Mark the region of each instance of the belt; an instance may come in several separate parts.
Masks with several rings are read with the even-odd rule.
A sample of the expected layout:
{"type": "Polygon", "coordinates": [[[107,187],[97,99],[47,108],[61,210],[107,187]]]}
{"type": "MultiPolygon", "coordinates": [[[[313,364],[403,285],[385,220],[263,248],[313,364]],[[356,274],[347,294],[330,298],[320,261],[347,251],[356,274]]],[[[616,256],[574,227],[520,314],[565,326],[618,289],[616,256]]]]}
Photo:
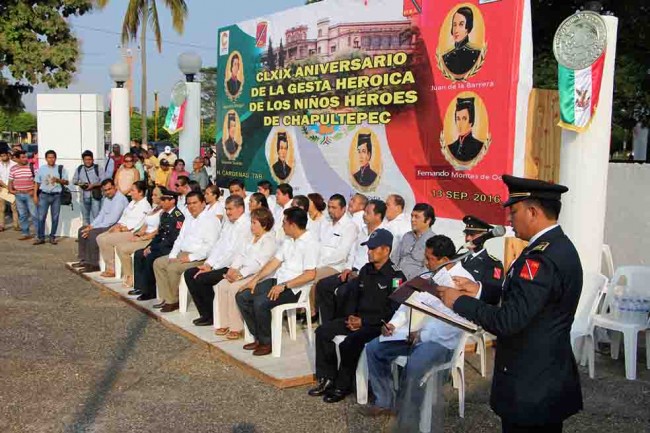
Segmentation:
{"type": "Polygon", "coordinates": [[[62,192],[50,192],[40,191],[40,194],[53,195],[58,195],[62,192]]]}
{"type": "Polygon", "coordinates": [[[33,192],[33,190],[16,190],[16,194],[30,194],[30,196],[33,192]]]}

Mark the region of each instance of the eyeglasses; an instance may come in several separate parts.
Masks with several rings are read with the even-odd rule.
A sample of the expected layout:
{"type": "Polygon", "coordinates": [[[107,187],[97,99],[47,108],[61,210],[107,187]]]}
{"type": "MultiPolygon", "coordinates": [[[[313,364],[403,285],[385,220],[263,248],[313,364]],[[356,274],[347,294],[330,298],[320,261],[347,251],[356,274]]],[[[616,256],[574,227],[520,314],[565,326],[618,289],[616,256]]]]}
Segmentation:
{"type": "Polygon", "coordinates": [[[180,186],[177,182],[175,185],[176,189],[177,188],[180,186]]]}
{"type": "Polygon", "coordinates": [[[173,198],[169,196],[162,196],[161,195],[160,200],[164,201],[168,200],[172,200],[173,198]]]}
{"type": "Polygon", "coordinates": [[[133,160],[129,159],[124,160],[125,163],[133,162],[133,160]]]}

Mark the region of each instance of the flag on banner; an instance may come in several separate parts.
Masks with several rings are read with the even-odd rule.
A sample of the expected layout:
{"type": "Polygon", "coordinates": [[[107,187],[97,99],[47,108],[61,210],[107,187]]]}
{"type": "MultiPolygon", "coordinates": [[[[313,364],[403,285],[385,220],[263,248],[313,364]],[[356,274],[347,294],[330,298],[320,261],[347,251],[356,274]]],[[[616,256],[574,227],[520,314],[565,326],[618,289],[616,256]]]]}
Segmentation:
{"type": "Polygon", "coordinates": [[[184,125],[184,116],[187,103],[187,90],[184,82],[180,81],[174,85],[170,102],[165,121],[164,128],[168,133],[173,135],[183,129],[184,125]]]}
{"type": "Polygon", "coordinates": [[[559,126],[578,132],[584,132],[589,126],[593,117],[598,104],[604,64],[605,52],[603,52],[599,58],[590,66],[584,69],[574,70],[568,68],[560,64],[558,66],[558,80],[560,111],[560,119],[559,126]]]}

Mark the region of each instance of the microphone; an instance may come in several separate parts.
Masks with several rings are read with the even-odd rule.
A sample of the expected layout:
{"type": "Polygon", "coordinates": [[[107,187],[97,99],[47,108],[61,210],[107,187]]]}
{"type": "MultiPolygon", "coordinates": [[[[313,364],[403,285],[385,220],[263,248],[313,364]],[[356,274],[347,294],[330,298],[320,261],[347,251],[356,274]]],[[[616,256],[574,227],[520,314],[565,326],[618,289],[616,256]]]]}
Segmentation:
{"type": "Polygon", "coordinates": [[[491,229],[483,233],[473,240],[464,244],[463,248],[468,248],[476,246],[477,242],[482,243],[490,239],[497,237],[503,237],[506,233],[506,228],[500,225],[496,225],[491,229]]]}

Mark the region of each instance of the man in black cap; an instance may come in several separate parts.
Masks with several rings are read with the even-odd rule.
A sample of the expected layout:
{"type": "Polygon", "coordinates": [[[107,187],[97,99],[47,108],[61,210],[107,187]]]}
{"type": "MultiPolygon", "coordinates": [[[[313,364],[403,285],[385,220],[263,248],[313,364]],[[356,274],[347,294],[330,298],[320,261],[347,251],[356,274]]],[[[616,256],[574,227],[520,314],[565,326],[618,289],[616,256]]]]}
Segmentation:
{"type": "Polygon", "coordinates": [[[509,220],[518,238],[528,241],[528,245],[510,267],[504,282],[501,306],[489,305],[471,296],[476,291],[473,286],[460,284],[461,290],[439,287],[438,293],[445,304],[459,314],[478,324],[498,338],[491,397],[491,407],[502,419],[503,432],[561,432],[563,420],[583,409],[582,396],[578,373],[570,342],[570,332],[582,287],[582,266],[576,249],[557,223],[561,207],[560,197],[568,188],[550,183],[504,175],[503,179],[509,190],[509,198],[503,205],[509,209],[509,220]]]}
{"type": "Polygon", "coordinates": [[[169,254],[179,234],[184,222],[185,218],[184,214],[176,207],[178,197],[178,193],[168,190],[165,188],[161,188],[161,207],[163,211],[161,215],[159,227],[157,234],[146,248],[136,251],[134,255],[134,289],[129,292],[129,295],[138,295],[138,300],[143,301],[156,298],[156,285],[153,264],[156,259],[169,254]]]}
{"type": "Polygon", "coordinates": [[[233,112],[229,112],[227,116],[228,120],[228,135],[226,139],[224,139],[224,148],[226,152],[229,157],[234,159],[240,147],[240,143],[238,143],[235,139],[237,124],[236,114],[233,112]]]}
{"type": "Polygon", "coordinates": [[[455,112],[455,121],[459,136],[449,147],[450,152],[458,161],[465,162],[469,162],[478,156],[483,147],[483,142],[477,139],[473,136],[472,131],[475,121],[475,98],[472,97],[468,98],[457,98],[455,112]]]}
{"type": "Polygon", "coordinates": [[[466,226],[464,231],[465,235],[465,241],[471,245],[467,248],[473,252],[461,262],[463,267],[473,276],[475,280],[481,284],[480,299],[489,304],[498,304],[500,300],[504,276],[504,270],[502,262],[488,253],[484,246],[487,233],[495,227],[471,215],[467,215],[462,219],[466,226]]]}
{"type": "Polygon", "coordinates": [[[362,187],[368,187],[372,185],[377,178],[377,173],[369,166],[372,158],[372,145],[371,134],[365,134],[359,133],[357,141],[357,151],[359,160],[360,168],[353,176],[358,185],[362,187]]]}
{"type": "Polygon", "coordinates": [[[277,135],[276,145],[277,147],[278,161],[275,162],[272,167],[274,173],[277,178],[284,181],[290,176],[292,168],[288,163],[287,159],[289,146],[286,132],[278,132],[277,135]]]}
{"type": "Polygon", "coordinates": [[[342,400],[351,392],[352,384],[359,358],[367,343],[380,335],[382,324],[390,319],[399,306],[388,297],[407,277],[390,261],[390,254],[394,236],[386,229],[376,229],[362,245],[367,246],[369,263],[361,268],[358,278],[348,283],[349,289],[344,318],[337,318],[320,326],[316,331],[316,374],[319,384],[308,392],[310,396],[324,396],[323,400],[328,403],[334,403],[342,400]],[[336,347],[332,339],[338,335],[345,335],[346,339],[339,344],[340,364],[337,369],[336,347]]]}

